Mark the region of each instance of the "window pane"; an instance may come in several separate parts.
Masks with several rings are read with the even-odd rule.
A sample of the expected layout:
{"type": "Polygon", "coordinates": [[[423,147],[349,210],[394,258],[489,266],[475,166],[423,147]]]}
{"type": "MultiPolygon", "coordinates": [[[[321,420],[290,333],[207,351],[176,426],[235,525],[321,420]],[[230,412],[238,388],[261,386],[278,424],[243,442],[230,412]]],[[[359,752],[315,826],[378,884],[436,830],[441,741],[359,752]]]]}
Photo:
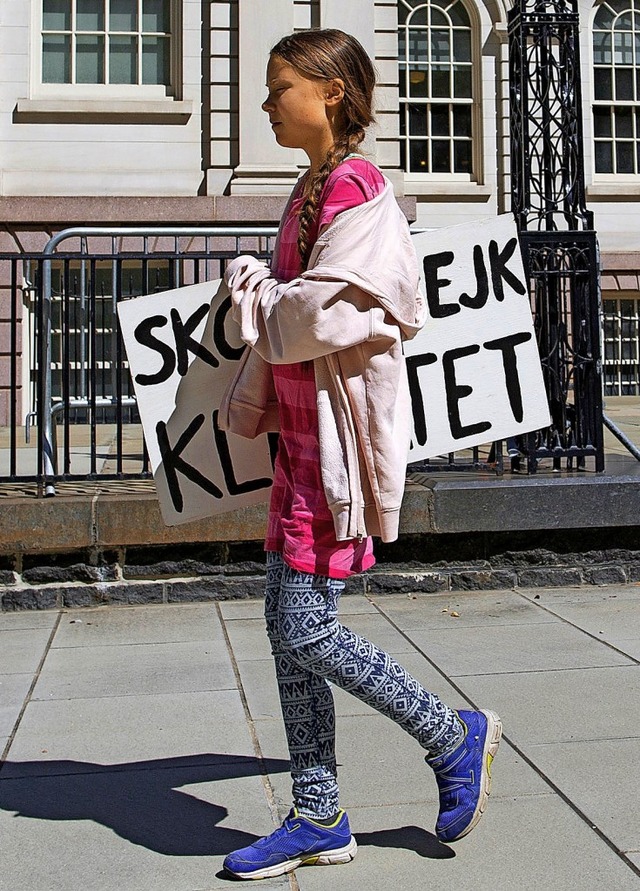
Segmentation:
{"type": "Polygon", "coordinates": [[[594,135],[597,137],[610,137],[612,134],[610,108],[594,108],[594,135]]]}
{"type": "Polygon", "coordinates": [[[633,100],[633,73],[632,69],[618,69],[615,73],[616,94],[615,97],[618,100],[628,101],[633,100]]]}
{"type": "Polygon", "coordinates": [[[409,128],[410,135],[417,136],[427,136],[427,111],[426,106],[420,105],[409,105],[409,128]]]}
{"type": "Polygon", "coordinates": [[[454,135],[458,136],[471,137],[471,107],[454,107],[453,114],[454,125],[453,129],[454,135]]]}
{"type": "Polygon", "coordinates": [[[630,9],[618,17],[615,23],[614,28],[616,30],[631,31],[633,26],[632,25],[632,15],[630,9]]]}
{"type": "Polygon", "coordinates": [[[71,24],[71,0],[44,0],[43,5],[43,30],[70,30],[71,24]]]}
{"type": "Polygon", "coordinates": [[[471,98],[472,94],[472,70],[470,66],[454,66],[454,96],[457,98],[471,98]]]}
{"type": "Polygon", "coordinates": [[[427,31],[422,31],[410,30],[408,33],[409,44],[408,49],[409,59],[417,61],[427,61],[427,31]]]}
{"type": "Polygon", "coordinates": [[[632,109],[615,108],[615,132],[617,137],[633,137],[633,132],[632,109]]]}
{"type": "Polygon", "coordinates": [[[427,89],[428,82],[427,77],[427,72],[426,68],[411,68],[409,72],[409,95],[414,97],[425,98],[428,96],[427,89]]]}
{"type": "Polygon", "coordinates": [[[595,168],[597,173],[613,173],[612,143],[608,142],[595,142],[595,168]]]}
{"type": "Polygon", "coordinates": [[[446,15],[442,11],[438,9],[432,4],[430,12],[431,26],[444,26],[448,27],[449,21],[446,15]]]}
{"type": "Polygon", "coordinates": [[[76,29],[79,31],[104,31],[104,3],[100,0],[76,0],[76,29]]]}
{"type": "Polygon", "coordinates": [[[169,5],[168,0],[143,0],[142,29],[145,32],[161,32],[168,33],[170,29],[169,5]]]}
{"type": "Polygon", "coordinates": [[[471,173],[472,168],[471,161],[471,142],[463,141],[456,141],[454,144],[454,172],[465,173],[471,173]]]}
{"type": "Polygon", "coordinates": [[[448,140],[432,140],[432,172],[439,172],[448,173],[451,171],[450,152],[450,144],[448,140]]]}
{"type": "Polygon", "coordinates": [[[42,74],[44,83],[70,83],[70,36],[60,35],[43,35],[43,41],[42,74]]]}
{"type": "Polygon", "coordinates": [[[594,27],[605,30],[611,29],[613,24],[613,14],[607,5],[602,4],[598,10],[594,18],[594,27]]]}
{"type": "Polygon", "coordinates": [[[410,25],[427,25],[427,11],[424,6],[414,11],[410,18],[410,25]]]}
{"type": "Polygon", "coordinates": [[[137,38],[132,36],[112,36],[109,43],[110,50],[109,61],[110,68],[109,73],[109,82],[113,84],[137,84],[137,38]]]}
{"type": "Polygon", "coordinates": [[[431,60],[434,62],[446,62],[450,60],[450,52],[449,31],[443,31],[431,30],[431,60]]]}
{"type": "Polygon", "coordinates": [[[428,145],[427,141],[411,141],[409,145],[409,152],[410,156],[409,163],[409,168],[410,172],[428,172],[428,165],[427,161],[428,145]]]}
{"type": "Polygon", "coordinates": [[[431,72],[432,92],[432,97],[448,97],[451,95],[450,86],[450,71],[449,66],[442,66],[434,65],[431,72]]]}
{"type": "Polygon", "coordinates": [[[594,64],[611,64],[612,59],[611,40],[611,35],[607,33],[594,33],[593,38],[593,44],[594,64]]]}
{"type": "Polygon", "coordinates": [[[91,36],[87,35],[76,37],[76,82],[90,84],[104,83],[104,36],[91,36]]]}
{"type": "Polygon", "coordinates": [[[454,46],[453,55],[456,62],[471,62],[471,36],[469,31],[457,31],[453,33],[453,42],[454,46]]]}
{"type": "Polygon", "coordinates": [[[127,31],[129,32],[137,30],[137,0],[111,0],[110,5],[109,26],[111,30],[118,31],[127,31]]]}
{"type": "Polygon", "coordinates": [[[612,78],[610,69],[598,68],[594,68],[594,91],[595,99],[610,100],[612,97],[612,78]]]}
{"type": "Polygon", "coordinates": [[[470,22],[468,14],[462,3],[463,2],[456,2],[449,10],[449,15],[453,25],[470,27],[470,22]]]}
{"type": "Polygon", "coordinates": [[[617,173],[634,173],[634,158],[633,143],[616,143],[616,161],[617,173]]]}
{"type": "Polygon", "coordinates": [[[630,5],[630,0],[607,0],[608,5],[613,9],[615,13],[619,14],[624,12],[629,9],[630,5]]]}
{"type": "Polygon", "coordinates": [[[436,136],[450,136],[449,123],[449,105],[433,105],[431,109],[431,135],[436,136]]]}
{"type": "Polygon", "coordinates": [[[142,84],[169,84],[170,80],[168,38],[162,37],[144,37],[142,44],[142,84]]]}
{"type": "Polygon", "coordinates": [[[616,64],[633,65],[633,35],[630,33],[614,33],[614,61],[616,64]]]}

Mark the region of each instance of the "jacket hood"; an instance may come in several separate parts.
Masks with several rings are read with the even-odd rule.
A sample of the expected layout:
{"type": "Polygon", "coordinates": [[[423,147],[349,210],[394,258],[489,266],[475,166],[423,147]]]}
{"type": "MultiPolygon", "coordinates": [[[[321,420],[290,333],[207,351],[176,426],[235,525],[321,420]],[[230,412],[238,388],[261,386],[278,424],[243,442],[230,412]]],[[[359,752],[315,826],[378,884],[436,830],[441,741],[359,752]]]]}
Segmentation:
{"type": "Polygon", "coordinates": [[[419,283],[418,263],[407,220],[397,204],[391,183],[385,179],[385,186],[380,195],[365,203],[338,214],[317,240],[311,255],[308,268],[300,277],[316,279],[343,280],[355,285],[374,296],[399,325],[406,339],[412,338],[426,321],[426,305],[419,283]]]}

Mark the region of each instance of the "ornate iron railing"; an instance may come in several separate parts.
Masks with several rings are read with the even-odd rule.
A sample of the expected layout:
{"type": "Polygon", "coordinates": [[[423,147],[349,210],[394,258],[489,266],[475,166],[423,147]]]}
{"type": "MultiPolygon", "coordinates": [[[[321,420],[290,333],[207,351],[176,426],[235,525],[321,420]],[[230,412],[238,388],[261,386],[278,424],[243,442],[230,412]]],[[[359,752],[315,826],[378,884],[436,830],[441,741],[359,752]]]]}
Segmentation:
{"type": "Polygon", "coordinates": [[[525,451],[530,472],[535,472],[539,458],[552,457],[558,469],[565,459],[570,467],[575,459],[582,468],[587,457],[594,457],[596,470],[604,470],[600,336],[598,250],[592,215],[585,203],[578,11],[577,0],[517,0],[509,15],[511,173],[512,210],[518,223],[525,267],[529,277],[536,329],[553,423],[550,427],[528,436],[525,451]]]}

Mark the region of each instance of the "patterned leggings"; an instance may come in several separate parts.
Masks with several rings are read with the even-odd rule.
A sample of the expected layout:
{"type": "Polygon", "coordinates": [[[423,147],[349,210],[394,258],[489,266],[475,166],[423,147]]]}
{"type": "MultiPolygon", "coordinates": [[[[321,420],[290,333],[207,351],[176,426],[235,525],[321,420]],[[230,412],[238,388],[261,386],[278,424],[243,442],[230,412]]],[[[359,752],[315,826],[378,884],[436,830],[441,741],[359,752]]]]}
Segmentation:
{"type": "Polygon", "coordinates": [[[337,602],[345,583],[335,579],[299,572],[286,565],[279,553],[267,552],[265,617],[275,665],[282,710],[290,755],[294,803],[301,814],[321,819],[331,817],[339,809],[335,743],[335,713],[330,681],[393,720],[411,735],[434,757],[456,746],[464,732],[456,713],[435,696],[427,691],[390,656],[340,623],[337,618],[337,602]]]}

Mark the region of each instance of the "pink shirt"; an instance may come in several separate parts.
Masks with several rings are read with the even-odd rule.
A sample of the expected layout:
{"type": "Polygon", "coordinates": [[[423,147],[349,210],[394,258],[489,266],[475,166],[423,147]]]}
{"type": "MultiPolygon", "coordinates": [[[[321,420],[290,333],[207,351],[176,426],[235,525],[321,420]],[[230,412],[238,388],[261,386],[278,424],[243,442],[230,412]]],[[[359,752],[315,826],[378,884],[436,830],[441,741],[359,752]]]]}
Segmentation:
{"type": "MultiPolygon", "coordinates": [[[[272,366],[280,418],[280,439],[270,503],[265,549],[280,552],[288,565],[299,571],[337,578],[344,578],[370,568],[374,562],[371,538],[337,542],[331,513],[328,507],[321,480],[316,391],[313,361],[272,366]]],[[[345,159],[329,176],[320,198],[318,215],[310,236],[313,245],[321,228],[329,224],[340,212],[370,200],[382,192],[384,185],[383,175],[374,165],[361,157],[345,159]]],[[[304,176],[297,185],[279,236],[277,268],[272,269],[274,276],[282,281],[290,281],[301,273],[301,260],[297,249],[298,215],[303,202],[304,176]]]]}

